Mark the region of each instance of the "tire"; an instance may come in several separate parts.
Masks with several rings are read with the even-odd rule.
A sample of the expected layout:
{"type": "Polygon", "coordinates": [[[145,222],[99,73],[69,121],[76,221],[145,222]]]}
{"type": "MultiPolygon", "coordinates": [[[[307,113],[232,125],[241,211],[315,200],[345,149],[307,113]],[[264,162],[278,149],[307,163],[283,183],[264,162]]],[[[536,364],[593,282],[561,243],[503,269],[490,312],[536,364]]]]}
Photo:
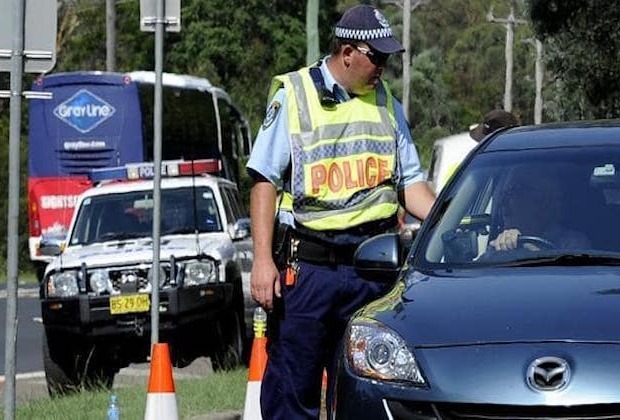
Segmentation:
{"type": "Polygon", "coordinates": [[[63,395],[76,389],[75,381],[71,377],[71,364],[67,355],[67,349],[62,344],[62,340],[59,340],[55,335],[44,330],[42,344],[43,362],[48,392],[51,397],[63,395]]]}
{"type": "Polygon", "coordinates": [[[104,359],[100,358],[97,353],[97,349],[92,346],[78,356],[78,371],[76,376],[79,382],[81,389],[89,390],[103,390],[107,391],[112,388],[116,369],[106,364],[104,359]]]}
{"type": "Polygon", "coordinates": [[[234,369],[242,364],[242,357],[244,353],[245,341],[244,333],[242,333],[241,322],[241,317],[235,312],[226,317],[227,319],[222,318],[218,320],[215,328],[217,344],[211,356],[212,367],[214,371],[226,371],[234,369]]]}
{"type": "Polygon", "coordinates": [[[60,335],[44,330],[43,345],[43,360],[48,392],[50,396],[54,397],[85,390],[103,389],[108,390],[112,388],[114,377],[117,369],[104,363],[97,355],[96,347],[92,345],[83,345],[60,335]],[[66,346],[65,343],[72,343],[66,346]]]}

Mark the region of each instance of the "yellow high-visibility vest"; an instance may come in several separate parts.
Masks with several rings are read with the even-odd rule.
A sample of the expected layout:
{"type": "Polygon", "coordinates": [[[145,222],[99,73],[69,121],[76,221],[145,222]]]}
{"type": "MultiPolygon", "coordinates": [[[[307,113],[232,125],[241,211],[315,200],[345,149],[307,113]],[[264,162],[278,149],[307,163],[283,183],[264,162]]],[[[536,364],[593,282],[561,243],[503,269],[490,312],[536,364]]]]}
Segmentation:
{"type": "Polygon", "coordinates": [[[290,190],[284,192],[281,208],[292,212],[297,223],[314,230],[341,230],[365,223],[388,218],[396,213],[398,206],[396,189],[397,141],[395,131],[396,123],[393,113],[392,96],[387,86],[382,82],[370,93],[330,107],[323,107],[308,68],[304,68],[298,71],[277,76],[273,79],[270,98],[280,88],[285,87],[292,163],[290,190]]]}

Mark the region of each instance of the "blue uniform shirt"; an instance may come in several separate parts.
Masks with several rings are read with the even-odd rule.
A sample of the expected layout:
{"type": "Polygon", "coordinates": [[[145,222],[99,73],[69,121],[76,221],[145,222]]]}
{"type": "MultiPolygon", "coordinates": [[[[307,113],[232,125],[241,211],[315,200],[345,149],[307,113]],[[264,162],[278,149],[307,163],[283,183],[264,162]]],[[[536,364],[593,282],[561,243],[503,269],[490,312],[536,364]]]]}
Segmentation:
{"type": "MultiPolygon", "coordinates": [[[[266,116],[255,140],[250,158],[246,166],[249,175],[254,178],[259,175],[268,180],[280,190],[284,183],[283,176],[290,163],[291,155],[288,127],[288,118],[285,92],[283,88],[277,91],[268,106],[266,116]]],[[[399,162],[397,166],[399,183],[397,187],[403,189],[413,183],[423,180],[423,173],[415,146],[400,102],[394,98],[394,111],[397,124],[396,132],[398,156],[399,162]]],[[[325,82],[325,86],[329,88],[337,84],[326,64],[328,58],[324,58],[320,67],[325,82]]],[[[350,99],[344,88],[340,86],[335,95],[338,100],[345,101],[350,99]]],[[[291,215],[280,215],[282,220],[293,225],[291,215]]]]}

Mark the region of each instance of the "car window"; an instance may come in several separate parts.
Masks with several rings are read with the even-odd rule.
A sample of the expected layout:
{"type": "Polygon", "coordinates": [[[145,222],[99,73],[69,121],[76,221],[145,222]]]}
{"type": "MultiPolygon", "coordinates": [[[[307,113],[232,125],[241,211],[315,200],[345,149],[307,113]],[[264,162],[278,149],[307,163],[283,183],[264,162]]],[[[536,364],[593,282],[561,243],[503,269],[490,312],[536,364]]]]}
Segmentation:
{"type": "Polygon", "coordinates": [[[482,264],[503,264],[537,257],[584,253],[620,252],[620,239],[611,229],[620,214],[620,148],[610,146],[590,149],[564,148],[553,150],[529,150],[486,153],[476,156],[437,207],[440,211],[426,229],[421,232],[420,246],[416,250],[421,264],[452,266],[476,266],[482,264]],[[519,231],[519,243],[516,249],[496,249],[500,235],[515,229],[519,231]],[[529,246],[523,244],[527,239],[529,246]]]}
{"type": "MultiPolygon", "coordinates": [[[[75,245],[112,240],[118,240],[152,236],[153,204],[152,190],[93,196],[85,199],[78,210],[76,221],[70,240],[70,245],[75,245]]],[[[223,231],[223,226],[214,195],[213,190],[207,187],[198,187],[194,189],[187,187],[185,188],[161,189],[161,235],[200,232],[208,232],[223,231]]]]}
{"type": "Polygon", "coordinates": [[[247,217],[247,214],[241,203],[240,196],[237,190],[234,189],[227,186],[222,186],[221,189],[222,197],[224,201],[227,214],[227,218],[229,223],[233,223],[240,219],[240,218],[247,217]]]}

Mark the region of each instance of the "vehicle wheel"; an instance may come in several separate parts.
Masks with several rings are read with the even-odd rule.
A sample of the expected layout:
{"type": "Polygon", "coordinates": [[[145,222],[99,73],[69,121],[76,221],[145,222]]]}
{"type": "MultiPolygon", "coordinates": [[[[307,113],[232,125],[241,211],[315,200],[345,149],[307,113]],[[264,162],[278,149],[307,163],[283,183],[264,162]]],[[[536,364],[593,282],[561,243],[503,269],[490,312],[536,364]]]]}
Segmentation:
{"type": "Polygon", "coordinates": [[[43,343],[43,360],[48,392],[52,397],[80,391],[84,389],[88,390],[99,389],[111,389],[117,369],[102,362],[103,360],[98,358],[94,346],[86,346],[78,344],[55,333],[44,332],[43,343]],[[65,343],[72,343],[67,347],[65,343]]]}
{"type": "Polygon", "coordinates": [[[98,352],[95,346],[89,346],[83,350],[77,359],[77,369],[78,367],[77,377],[81,388],[88,390],[108,390],[112,388],[114,377],[117,370],[105,363],[105,360],[99,357],[98,352]]]}
{"type": "Polygon", "coordinates": [[[246,341],[244,328],[242,327],[243,317],[238,311],[230,312],[218,319],[215,328],[217,344],[213,350],[211,356],[211,360],[214,371],[227,370],[231,370],[237,367],[241,364],[243,359],[246,341]]]}
{"type": "Polygon", "coordinates": [[[69,343],[60,339],[55,334],[44,331],[42,343],[43,361],[46,380],[49,395],[53,397],[62,395],[76,390],[76,384],[72,377],[72,373],[70,357],[70,353],[63,343],[69,343]]]}

